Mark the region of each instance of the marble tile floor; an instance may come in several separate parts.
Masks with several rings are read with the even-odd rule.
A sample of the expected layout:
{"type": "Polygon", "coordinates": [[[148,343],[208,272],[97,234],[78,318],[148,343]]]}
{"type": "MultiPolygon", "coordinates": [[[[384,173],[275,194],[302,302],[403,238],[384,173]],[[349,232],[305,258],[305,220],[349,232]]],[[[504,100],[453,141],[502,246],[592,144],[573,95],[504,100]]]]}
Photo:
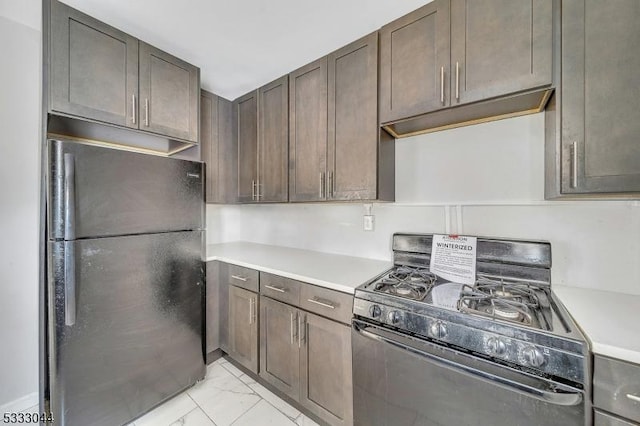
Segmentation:
{"type": "Polygon", "coordinates": [[[245,374],[222,357],[208,366],[205,379],[135,421],[127,426],[286,426],[318,426],[316,423],[245,374]]]}

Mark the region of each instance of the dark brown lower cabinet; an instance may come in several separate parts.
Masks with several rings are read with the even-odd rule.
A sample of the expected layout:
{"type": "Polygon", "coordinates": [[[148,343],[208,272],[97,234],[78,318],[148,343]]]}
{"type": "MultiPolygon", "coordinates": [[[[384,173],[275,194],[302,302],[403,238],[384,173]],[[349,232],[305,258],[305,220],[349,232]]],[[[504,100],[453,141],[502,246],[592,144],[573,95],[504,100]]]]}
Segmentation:
{"type": "Polygon", "coordinates": [[[352,371],[351,362],[351,339],[349,326],[304,311],[261,295],[261,310],[260,357],[261,363],[260,376],[275,387],[299,402],[311,412],[331,425],[353,425],[352,371]]]}
{"type": "Polygon", "coordinates": [[[228,354],[236,361],[256,374],[258,370],[258,294],[232,285],[228,287],[228,298],[229,302],[228,309],[228,354]]]}
{"type": "Polygon", "coordinates": [[[267,297],[261,297],[260,334],[260,361],[261,365],[260,375],[279,390],[294,399],[298,399],[300,378],[299,371],[299,362],[300,354],[298,342],[298,309],[291,306],[271,299],[267,297]]]}
{"type": "Polygon", "coordinates": [[[301,330],[303,343],[301,347],[300,366],[301,387],[300,400],[301,404],[322,419],[333,425],[353,425],[352,359],[351,354],[351,331],[349,326],[309,313],[304,313],[301,330]]]}

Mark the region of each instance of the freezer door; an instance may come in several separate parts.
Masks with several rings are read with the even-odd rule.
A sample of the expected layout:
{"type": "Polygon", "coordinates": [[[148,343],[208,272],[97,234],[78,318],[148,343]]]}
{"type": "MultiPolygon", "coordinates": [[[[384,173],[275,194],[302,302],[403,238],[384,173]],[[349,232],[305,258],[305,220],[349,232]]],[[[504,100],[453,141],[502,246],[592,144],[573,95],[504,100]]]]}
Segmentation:
{"type": "Polygon", "coordinates": [[[76,142],[48,140],[49,165],[48,176],[49,240],[71,239],[198,229],[203,229],[203,168],[202,163],[94,146],[76,142]]]}
{"type": "Polygon", "coordinates": [[[181,232],[57,242],[50,242],[49,311],[49,336],[51,406],[56,425],[101,425],[110,426],[124,424],[203,378],[205,373],[202,337],[202,315],[204,272],[200,254],[202,231],[181,232]]]}

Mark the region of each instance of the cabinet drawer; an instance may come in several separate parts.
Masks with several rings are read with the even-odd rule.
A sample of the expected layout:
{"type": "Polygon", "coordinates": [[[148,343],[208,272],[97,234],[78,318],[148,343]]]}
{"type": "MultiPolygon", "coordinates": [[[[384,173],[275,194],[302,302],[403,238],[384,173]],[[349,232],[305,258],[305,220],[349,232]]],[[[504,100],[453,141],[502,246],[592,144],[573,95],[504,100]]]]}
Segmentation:
{"type": "Polygon", "coordinates": [[[316,286],[312,285],[303,285],[301,289],[300,302],[300,307],[306,310],[346,324],[350,323],[352,315],[353,296],[348,294],[316,286]]]}
{"type": "Polygon", "coordinates": [[[600,411],[598,410],[594,410],[594,426],[637,426],[637,423],[633,423],[625,420],[600,411]]]}
{"type": "Polygon", "coordinates": [[[228,264],[228,283],[232,285],[246,289],[254,292],[258,292],[259,288],[258,281],[259,283],[259,275],[258,271],[249,268],[228,264]]]}
{"type": "Polygon", "coordinates": [[[298,281],[283,277],[262,272],[260,272],[260,293],[264,295],[298,307],[300,299],[300,287],[306,285],[298,281]]]}
{"type": "Polygon", "coordinates": [[[640,365],[633,364],[603,357],[595,356],[594,361],[594,406],[604,410],[636,422],[640,422],[640,365]]]}

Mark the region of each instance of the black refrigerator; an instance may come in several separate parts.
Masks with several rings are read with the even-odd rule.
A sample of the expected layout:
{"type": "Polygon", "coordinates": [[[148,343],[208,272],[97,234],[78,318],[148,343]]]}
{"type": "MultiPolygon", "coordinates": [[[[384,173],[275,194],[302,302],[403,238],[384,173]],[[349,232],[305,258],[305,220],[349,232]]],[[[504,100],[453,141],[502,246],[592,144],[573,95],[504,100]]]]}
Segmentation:
{"type": "Polygon", "coordinates": [[[44,257],[46,272],[43,286],[41,332],[41,403],[48,405],[56,425],[79,426],[119,425],[127,423],[203,378],[205,374],[202,337],[203,319],[204,266],[202,261],[204,212],[202,163],[101,147],[72,141],[50,140],[46,144],[43,178],[46,223],[44,257]]]}

